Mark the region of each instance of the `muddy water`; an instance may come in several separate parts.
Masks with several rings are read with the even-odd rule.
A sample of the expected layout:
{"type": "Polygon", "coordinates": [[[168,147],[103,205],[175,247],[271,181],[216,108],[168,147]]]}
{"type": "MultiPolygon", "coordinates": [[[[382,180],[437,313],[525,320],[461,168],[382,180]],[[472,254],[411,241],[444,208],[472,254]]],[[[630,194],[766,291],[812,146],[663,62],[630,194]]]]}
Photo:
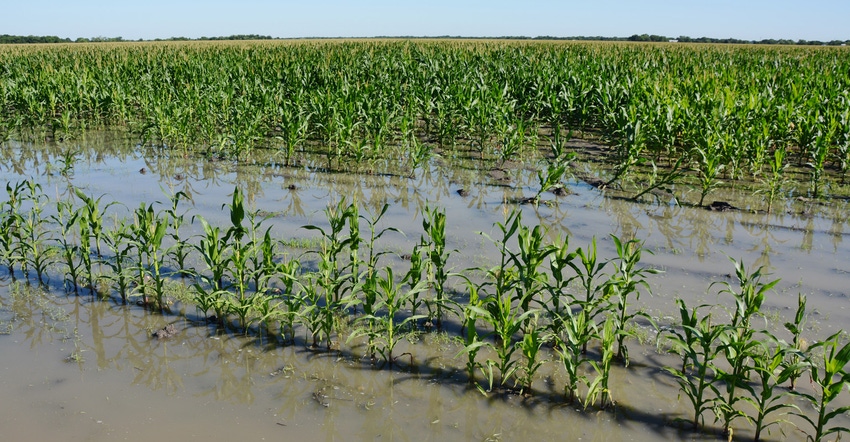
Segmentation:
{"type": "MultiPolygon", "coordinates": [[[[457,344],[441,335],[423,335],[414,343],[404,342],[398,352],[412,351],[416,359],[403,358],[396,370],[379,370],[360,358],[363,348],[341,345],[343,351],[313,352],[300,345],[282,347],[267,337],[222,333],[199,319],[192,308],[178,304],[173,315],[151,314],[136,306],[64,294],[57,286],[46,295],[14,285],[7,279],[0,290],[0,398],[0,420],[4,440],[153,440],[158,439],[277,440],[600,440],[717,439],[717,434],[695,434],[682,430],[675,419],[688,417],[689,407],[660,367],[676,362],[653,349],[651,329],[644,330],[648,345],[632,348],[633,364],[627,369],[616,368],[610,383],[618,406],[615,412],[580,411],[560,401],[564,381],[555,362],[547,363],[534,385],[538,393],[533,398],[494,394],[487,398],[465,385],[457,344]],[[150,339],[150,333],[169,324],[174,324],[179,333],[169,340],[150,339]]],[[[165,201],[178,190],[192,197],[183,210],[224,226],[229,222],[222,208],[236,184],[245,192],[249,206],[269,216],[268,224],[278,238],[312,238],[302,225],[325,223],[323,209],[343,196],[362,204],[361,213],[376,212],[385,202],[391,205],[380,226],[400,228],[406,234],[388,234],[379,245],[390,252],[381,263],[405,268],[398,255],[409,252],[421,234],[421,209],[427,205],[446,208],[453,269],[492,264],[496,247],[476,232],[497,233],[493,223],[500,222],[516,200],[536,193],[533,165],[515,164],[501,171],[477,171],[474,162],[438,158],[411,178],[409,172],[374,174],[380,165],[353,174],[324,172],[322,159],[303,158],[295,167],[282,167],[280,159],[258,157],[239,164],[169,156],[136,146],[117,136],[90,136],[76,143],[37,145],[6,143],[0,178],[13,182],[32,176],[50,196],[65,195],[71,185],[120,204],[109,207],[108,215],[124,217],[142,202],[165,201]],[[72,171],[62,175],[62,157],[69,149],[78,150],[72,171]]],[[[774,215],[744,211],[714,212],[670,203],[636,204],[573,179],[567,196],[546,195],[553,205],[520,205],[524,222],[547,225],[552,236],[569,235],[571,246],[585,246],[596,236],[601,258],[615,256],[610,234],[643,239],[650,254],[642,262],[665,271],[649,280],[654,294],[641,296],[640,305],[663,323],[674,320],[676,298],[716,304],[728,303],[714,282],[733,281],[734,268],[728,258],[741,259],[753,268],[762,265],[782,281],[764,304],[773,328],[790,319],[799,292],[809,295],[811,339],[821,338],[850,325],[847,299],[850,265],[846,226],[847,200],[820,202],[790,200],[774,215]]],[[[742,192],[717,192],[711,196],[742,208],[761,208],[761,197],[742,192]]],[[[802,439],[803,434],[789,426],[783,438],[802,439]]],[[[198,223],[187,227],[186,236],[199,232],[198,223]]]]}

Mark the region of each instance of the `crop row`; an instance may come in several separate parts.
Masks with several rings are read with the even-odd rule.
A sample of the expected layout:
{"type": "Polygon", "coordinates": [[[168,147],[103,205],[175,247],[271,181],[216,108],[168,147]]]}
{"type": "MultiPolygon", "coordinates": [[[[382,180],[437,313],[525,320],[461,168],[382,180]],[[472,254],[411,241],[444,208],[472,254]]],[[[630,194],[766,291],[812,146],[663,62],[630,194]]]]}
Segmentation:
{"type": "Polygon", "coordinates": [[[59,139],[92,128],[123,126],[142,141],[164,147],[192,149],[214,155],[244,156],[257,146],[278,149],[287,165],[298,152],[311,151],[326,157],[327,168],[339,167],[340,159],[362,162],[389,157],[414,171],[433,153],[473,155],[502,163],[536,151],[539,144],[553,145],[557,153],[572,130],[596,134],[605,139],[613,171],[604,180],[606,186],[622,186],[638,196],[682,182],[699,189],[699,203],[724,180],[743,178],[761,180],[771,201],[780,193],[784,170],[789,164],[806,168],[810,194],[817,197],[829,190],[831,171],[845,178],[850,164],[850,54],[841,48],[775,48],[649,45],[386,41],[253,44],[149,44],[12,47],[0,51],[0,136],[46,134],[59,139]]]}
{"type": "Polygon", "coordinates": [[[642,242],[611,237],[618,256],[600,260],[595,240],[585,247],[570,247],[568,238],[552,239],[543,227],[523,224],[520,211],[512,211],[496,226],[499,236],[488,239],[498,251],[495,265],[455,271],[449,260],[457,252],[446,248],[445,211],[429,207],[422,212],[422,235],[406,259],[409,264],[399,278],[380,245],[384,236],[398,231],[392,227],[379,228],[387,206],[371,216],[360,215],[357,203],[339,202],[326,208],[327,225],[303,227],[316,233],[315,248],[293,258],[280,251],[281,245],[258,212],[247,211],[238,187],[226,206],[231,224],[216,227],[196,215],[203,232],[193,237],[182,237],[189,214],[180,209],[181,193],[174,196],[168,206],[141,203],[129,220],[116,217],[112,227],[104,224],[111,206],[77,188],[64,198],[52,203],[31,180],[6,185],[7,199],[0,204],[0,262],[13,280],[22,274],[26,282],[48,286],[52,274],[61,274],[64,289],[101,298],[119,296],[125,302],[132,299],[152,312],[168,313],[174,304],[168,293],[174,286],[188,287],[190,301],[206,321],[233,332],[267,334],[285,346],[299,341],[296,335],[304,331],[303,344],[316,350],[346,347],[391,368],[399,362],[398,344],[411,334],[452,327],[463,348],[455,357],[462,361],[469,382],[485,394],[500,390],[534,395],[533,382],[540,368],[555,359],[565,379],[563,400],[601,409],[615,406],[618,386],[608,384],[613,363],[629,366],[629,346],[640,326],[656,328],[658,347],[681,358],[681,365],[664,367],[694,409],[688,420],[695,430],[703,427],[706,415],[711,414],[728,434],[739,420],[752,424],[756,441],[764,429],[783,421],[788,413],[809,424],[814,441],[845,429],[829,423],[849,408],[833,406],[850,378],[845,368],[850,359],[850,344],[842,345],[838,333],[810,346],[805,344],[806,298],[800,295],[797,312],[785,325],[792,342],[786,343],[755,324],[767,295],[778,281],[765,281],[763,269],[747,270],[742,262],[734,262],[737,284],[724,284],[721,291],[731,305],[689,307],[678,299],[679,324],[656,326],[653,318],[635,306],[641,294],[652,294],[646,277],[658,271],[641,265],[642,242]],[[796,390],[796,380],[807,373],[814,388],[796,390]],[[798,407],[788,394],[807,404],[798,407]]]}

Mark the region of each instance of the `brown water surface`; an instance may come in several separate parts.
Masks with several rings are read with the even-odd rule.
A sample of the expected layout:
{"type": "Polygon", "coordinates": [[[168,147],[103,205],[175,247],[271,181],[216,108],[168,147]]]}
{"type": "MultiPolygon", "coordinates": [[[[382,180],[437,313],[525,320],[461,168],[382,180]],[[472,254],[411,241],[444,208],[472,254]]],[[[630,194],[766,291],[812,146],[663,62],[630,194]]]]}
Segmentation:
{"type": "MultiPolygon", "coordinates": [[[[482,394],[466,385],[457,341],[444,334],[423,334],[397,352],[412,351],[416,358],[402,358],[397,369],[380,369],[362,358],[362,346],[340,345],[341,351],[311,351],[303,345],[282,346],[275,338],[220,330],[198,317],[194,308],[178,302],[170,315],[155,314],[113,297],[105,301],[65,293],[54,277],[45,294],[6,277],[0,290],[0,393],[0,427],[3,440],[459,440],[717,440],[716,429],[700,435],[683,429],[690,408],[662,367],[677,360],[654,349],[654,329],[643,327],[644,346],[633,344],[631,367],[616,367],[611,382],[616,407],[613,411],[583,410],[563,403],[563,376],[553,355],[535,381],[535,396],[499,393],[482,394]],[[151,332],[174,323],[178,334],[167,340],[151,339],[151,332]]],[[[760,212],[763,198],[748,191],[720,190],[710,196],[748,210],[718,212],[669,202],[637,203],[573,179],[568,182],[571,195],[545,195],[552,205],[519,205],[512,202],[537,192],[534,163],[517,164],[504,170],[478,170],[472,160],[436,159],[414,174],[324,172],[321,160],[304,157],[296,168],[259,155],[241,163],[189,158],[140,147],[117,136],[102,133],[73,143],[36,145],[8,142],[4,148],[0,177],[11,182],[33,177],[48,196],[67,195],[71,185],[120,204],[108,208],[108,216],[125,217],[142,202],[166,201],[179,190],[192,197],[185,211],[226,227],[229,214],[221,208],[237,184],[244,191],[249,206],[270,217],[267,223],[279,239],[312,238],[305,224],[326,225],[323,209],[343,197],[359,202],[365,215],[391,205],[380,225],[404,231],[383,237],[380,247],[391,252],[381,263],[403,270],[407,264],[398,256],[410,251],[422,233],[421,212],[426,205],[446,208],[452,269],[494,264],[497,248],[477,232],[496,235],[495,226],[513,206],[521,209],[525,224],[544,224],[552,237],[569,235],[571,247],[585,246],[596,236],[603,260],[616,256],[609,234],[644,240],[648,251],[642,263],[665,271],[649,279],[653,294],[641,296],[639,305],[663,324],[676,322],[675,299],[728,305],[731,301],[714,282],[734,282],[733,257],[782,279],[765,303],[768,326],[777,331],[793,314],[799,292],[809,297],[811,341],[850,326],[847,297],[850,268],[846,226],[847,200],[788,200],[773,215],[760,212]],[[79,151],[71,174],[61,175],[61,159],[70,149],[79,151]]],[[[803,440],[802,432],[785,425],[783,438],[775,427],[772,439],[803,440]]],[[[186,237],[201,231],[197,222],[186,227],[186,237]]],[[[746,425],[735,434],[748,438],[746,425]]]]}

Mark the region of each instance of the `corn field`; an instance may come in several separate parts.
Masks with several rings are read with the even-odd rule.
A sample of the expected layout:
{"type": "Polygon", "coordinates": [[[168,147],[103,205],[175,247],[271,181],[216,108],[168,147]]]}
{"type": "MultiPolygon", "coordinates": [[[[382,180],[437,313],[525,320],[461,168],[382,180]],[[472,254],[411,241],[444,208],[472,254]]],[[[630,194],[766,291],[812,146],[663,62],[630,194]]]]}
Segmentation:
{"type": "Polygon", "coordinates": [[[4,47],[0,52],[0,137],[66,139],[94,129],[122,127],[144,144],[222,157],[243,158],[255,148],[280,150],[287,164],[302,152],[321,154],[331,170],[380,159],[392,159],[396,166],[414,169],[433,151],[449,157],[461,155],[502,162],[538,152],[538,146],[561,148],[565,139],[576,134],[604,141],[610,173],[602,178],[603,187],[624,188],[636,198],[683,183],[700,191],[693,204],[703,205],[707,194],[727,181],[743,179],[759,183],[771,200],[783,190],[776,182],[787,178],[786,167],[797,168],[793,179],[805,185],[805,196],[818,197],[830,192],[836,182],[844,183],[850,166],[850,54],[842,48],[774,48],[654,45],[484,42],[371,41],[238,44],[146,44],[4,47]]]}

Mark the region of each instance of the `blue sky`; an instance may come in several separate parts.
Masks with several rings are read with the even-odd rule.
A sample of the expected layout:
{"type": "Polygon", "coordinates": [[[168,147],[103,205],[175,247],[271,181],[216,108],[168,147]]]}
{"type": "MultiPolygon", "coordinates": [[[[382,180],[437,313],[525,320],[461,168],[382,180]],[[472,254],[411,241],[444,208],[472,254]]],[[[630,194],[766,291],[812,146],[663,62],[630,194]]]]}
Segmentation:
{"type": "Polygon", "coordinates": [[[807,1],[763,0],[668,1],[664,0],[600,0],[566,1],[544,0],[509,1],[493,0],[345,1],[339,0],[289,1],[255,0],[233,1],[143,0],[96,0],[58,1],[28,0],[9,2],[3,6],[0,18],[0,34],[25,35],[57,35],[62,38],[93,37],[122,37],[126,39],[149,39],[182,36],[192,38],[238,34],[258,34],[276,37],[364,37],[384,35],[436,36],[441,35],[484,36],[626,36],[646,33],[675,37],[680,36],[746,39],[850,40],[850,0],[811,0],[807,1]]]}

